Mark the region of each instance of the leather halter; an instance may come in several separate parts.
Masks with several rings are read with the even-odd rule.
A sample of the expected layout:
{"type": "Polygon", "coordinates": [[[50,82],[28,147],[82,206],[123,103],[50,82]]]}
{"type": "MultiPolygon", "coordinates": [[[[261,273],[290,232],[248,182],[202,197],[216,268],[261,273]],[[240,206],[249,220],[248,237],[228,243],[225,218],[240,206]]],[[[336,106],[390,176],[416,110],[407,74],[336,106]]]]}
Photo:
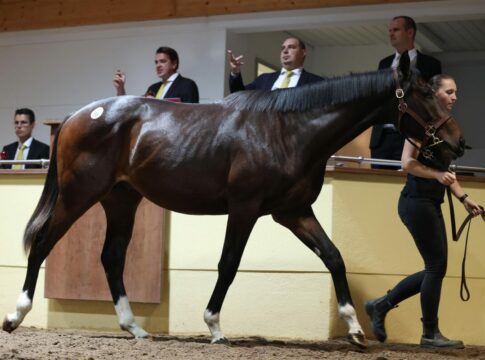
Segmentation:
{"type": "MultiPolygon", "coordinates": [[[[396,87],[395,95],[399,102],[398,107],[399,112],[398,119],[398,129],[402,134],[401,127],[401,120],[406,113],[410,115],[424,130],[424,136],[421,144],[420,150],[424,157],[429,159],[433,159],[433,154],[430,148],[444,142],[436,133],[446,122],[452,118],[452,116],[444,117],[440,118],[435,124],[430,124],[425,122],[420,115],[410,108],[404,99],[405,92],[400,85],[397,70],[393,69],[393,76],[395,81],[396,87]]],[[[408,141],[418,148],[419,148],[416,144],[405,135],[408,141]]]]}

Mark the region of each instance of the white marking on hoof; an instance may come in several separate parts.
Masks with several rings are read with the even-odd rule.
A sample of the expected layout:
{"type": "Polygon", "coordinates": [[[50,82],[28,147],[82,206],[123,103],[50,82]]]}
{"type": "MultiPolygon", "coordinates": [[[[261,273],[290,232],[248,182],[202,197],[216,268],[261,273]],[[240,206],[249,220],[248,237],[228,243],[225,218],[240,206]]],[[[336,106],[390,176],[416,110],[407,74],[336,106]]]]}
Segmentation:
{"type": "Polygon", "coordinates": [[[220,328],[220,313],[213,314],[210,310],[206,309],[204,313],[204,320],[208,326],[212,336],[211,343],[213,344],[217,342],[222,341],[224,342],[227,341],[220,328]]]}
{"type": "Polygon", "coordinates": [[[25,291],[19,295],[16,306],[16,312],[12,313],[6,315],[6,321],[8,321],[12,331],[13,330],[16,329],[22,322],[26,315],[32,308],[32,303],[31,299],[27,296],[27,291],[25,291]]]}
{"type": "Polygon", "coordinates": [[[90,115],[92,119],[97,119],[103,114],[104,110],[102,107],[98,107],[92,111],[90,115]]]}
{"type": "Polygon", "coordinates": [[[342,319],[346,321],[347,324],[349,329],[348,333],[351,334],[364,334],[364,333],[361,326],[358,321],[355,310],[353,306],[347,303],[343,306],[339,306],[339,314],[342,319]]]}
{"type": "Polygon", "coordinates": [[[149,337],[149,334],[142,328],[136,324],[127,296],[121,296],[116,304],[115,309],[119,319],[119,323],[121,328],[127,331],[137,338],[144,338],[149,337]]]}

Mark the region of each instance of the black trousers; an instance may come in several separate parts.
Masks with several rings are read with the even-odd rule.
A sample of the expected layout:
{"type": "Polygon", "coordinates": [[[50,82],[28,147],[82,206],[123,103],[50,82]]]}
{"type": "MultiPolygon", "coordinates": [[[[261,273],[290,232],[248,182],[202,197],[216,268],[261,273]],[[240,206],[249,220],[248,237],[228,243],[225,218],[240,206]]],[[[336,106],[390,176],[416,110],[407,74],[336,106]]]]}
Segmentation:
{"type": "Polygon", "coordinates": [[[435,200],[420,198],[412,198],[401,195],[398,205],[398,211],[401,219],[410,232],[418,249],[424,261],[424,270],[408,276],[396,285],[390,292],[388,296],[389,301],[393,306],[419,292],[421,296],[422,322],[431,323],[437,323],[442,281],[446,273],[448,252],[445,226],[440,204],[435,200]]]}

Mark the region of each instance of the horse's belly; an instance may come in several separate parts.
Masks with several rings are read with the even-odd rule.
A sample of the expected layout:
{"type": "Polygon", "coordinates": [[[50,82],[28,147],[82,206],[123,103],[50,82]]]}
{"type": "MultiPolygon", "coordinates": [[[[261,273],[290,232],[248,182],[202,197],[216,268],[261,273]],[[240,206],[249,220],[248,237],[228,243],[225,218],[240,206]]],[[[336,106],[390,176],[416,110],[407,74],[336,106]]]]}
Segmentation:
{"type": "Polygon", "coordinates": [[[166,179],[151,179],[151,181],[144,180],[144,181],[131,183],[141,194],[154,203],[166,209],[173,211],[189,214],[203,215],[204,214],[208,215],[227,214],[227,201],[222,190],[213,184],[209,187],[202,183],[198,183],[196,178],[177,178],[169,177],[166,179]]]}

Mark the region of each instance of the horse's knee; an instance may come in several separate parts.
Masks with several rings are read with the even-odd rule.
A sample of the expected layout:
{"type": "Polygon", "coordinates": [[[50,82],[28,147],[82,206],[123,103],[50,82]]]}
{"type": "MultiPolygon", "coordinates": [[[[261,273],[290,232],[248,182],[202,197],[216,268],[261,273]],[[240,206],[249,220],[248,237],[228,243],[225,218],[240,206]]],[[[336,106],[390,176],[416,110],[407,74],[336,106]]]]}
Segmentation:
{"type": "Polygon", "coordinates": [[[106,252],[104,250],[101,255],[101,262],[106,273],[107,273],[110,268],[111,268],[112,260],[112,256],[106,252]]]}
{"type": "Polygon", "coordinates": [[[345,273],[346,271],[345,264],[341,255],[338,249],[335,248],[330,251],[322,253],[321,257],[325,265],[332,274],[339,273],[345,273]]]}
{"type": "Polygon", "coordinates": [[[219,280],[223,282],[227,285],[230,285],[233,281],[237,272],[237,270],[238,266],[233,263],[235,262],[229,261],[220,261],[218,265],[218,274],[219,280]]]}
{"type": "Polygon", "coordinates": [[[120,269],[121,261],[122,260],[120,255],[115,251],[104,249],[101,255],[101,261],[104,269],[106,273],[110,274],[115,271],[120,269]]]}

